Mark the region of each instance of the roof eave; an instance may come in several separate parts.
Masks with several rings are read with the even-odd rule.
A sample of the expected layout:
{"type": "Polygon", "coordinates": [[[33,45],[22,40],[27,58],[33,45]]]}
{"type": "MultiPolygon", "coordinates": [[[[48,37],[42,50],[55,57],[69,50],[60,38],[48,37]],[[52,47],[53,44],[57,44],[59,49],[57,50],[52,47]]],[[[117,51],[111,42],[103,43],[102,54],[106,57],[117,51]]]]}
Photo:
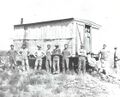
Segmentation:
{"type": "Polygon", "coordinates": [[[93,28],[96,29],[100,29],[102,26],[93,22],[88,20],[78,19],[74,19],[75,21],[84,23],[85,25],[89,25],[93,28]]]}
{"type": "Polygon", "coordinates": [[[44,21],[40,22],[30,23],[22,24],[14,25],[14,29],[16,27],[26,26],[33,25],[41,24],[50,23],[56,22],[67,21],[71,21],[75,19],[73,18],[67,18],[65,19],[60,19],[56,20],[44,21]]]}

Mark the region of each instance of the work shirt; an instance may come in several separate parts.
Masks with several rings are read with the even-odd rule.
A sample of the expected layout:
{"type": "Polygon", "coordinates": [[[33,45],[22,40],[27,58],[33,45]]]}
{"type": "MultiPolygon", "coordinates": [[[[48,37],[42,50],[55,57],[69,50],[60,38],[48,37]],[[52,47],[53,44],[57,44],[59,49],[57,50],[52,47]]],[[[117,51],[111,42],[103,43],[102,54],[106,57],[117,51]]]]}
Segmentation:
{"type": "Polygon", "coordinates": [[[92,58],[90,55],[86,58],[88,58],[89,65],[95,67],[97,63],[95,59],[96,58],[92,58]]]}
{"type": "Polygon", "coordinates": [[[86,57],[86,50],[82,49],[81,48],[78,54],[83,57],[86,57]]]}
{"type": "Polygon", "coordinates": [[[114,68],[117,68],[117,62],[119,59],[118,58],[118,54],[116,50],[114,53],[114,68]]]}
{"type": "Polygon", "coordinates": [[[28,58],[28,54],[29,52],[27,48],[25,49],[20,49],[20,51],[19,51],[21,55],[22,59],[27,59],[28,58]]]}
{"type": "Polygon", "coordinates": [[[35,53],[36,57],[39,58],[43,58],[44,56],[44,51],[42,50],[37,50],[35,53]]]}
{"type": "Polygon", "coordinates": [[[106,49],[102,49],[100,52],[101,56],[100,59],[107,60],[108,58],[108,51],[106,49]]]}
{"type": "Polygon", "coordinates": [[[114,61],[117,61],[118,59],[118,54],[116,50],[114,53],[114,61]]]}
{"type": "Polygon", "coordinates": [[[68,58],[70,55],[70,51],[68,49],[64,49],[62,52],[63,58],[68,58]]]}
{"type": "Polygon", "coordinates": [[[14,59],[15,60],[16,59],[17,51],[15,50],[9,50],[8,53],[7,53],[10,59],[14,59]]]}
{"type": "Polygon", "coordinates": [[[54,59],[58,59],[59,57],[60,54],[61,56],[61,50],[59,49],[54,49],[53,51],[54,59]]]}
{"type": "Polygon", "coordinates": [[[51,49],[47,49],[46,52],[46,58],[49,59],[51,58],[52,53],[51,49]]]}

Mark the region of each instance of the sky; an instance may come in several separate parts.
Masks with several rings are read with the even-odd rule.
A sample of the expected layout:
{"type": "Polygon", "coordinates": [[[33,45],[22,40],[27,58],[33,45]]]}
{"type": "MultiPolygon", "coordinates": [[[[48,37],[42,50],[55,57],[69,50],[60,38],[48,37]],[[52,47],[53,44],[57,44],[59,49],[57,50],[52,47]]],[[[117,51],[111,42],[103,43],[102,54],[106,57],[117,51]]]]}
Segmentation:
{"type": "Polygon", "coordinates": [[[120,7],[119,9],[120,1],[118,0],[1,0],[0,3],[0,45],[0,50],[7,50],[9,49],[9,45],[12,43],[12,39],[14,38],[15,31],[14,33],[13,25],[18,24],[20,24],[20,18],[24,18],[24,23],[38,22],[43,21],[58,19],[66,18],[70,18],[72,17],[82,19],[89,20],[101,25],[101,28],[98,30],[94,30],[92,31],[93,39],[93,50],[96,51],[97,51],[102,48],[103,43],[107,44],[108,48],[112,49],[116,46],[119,50],[120,46],[119,26],[120,20],[120,7]]]}

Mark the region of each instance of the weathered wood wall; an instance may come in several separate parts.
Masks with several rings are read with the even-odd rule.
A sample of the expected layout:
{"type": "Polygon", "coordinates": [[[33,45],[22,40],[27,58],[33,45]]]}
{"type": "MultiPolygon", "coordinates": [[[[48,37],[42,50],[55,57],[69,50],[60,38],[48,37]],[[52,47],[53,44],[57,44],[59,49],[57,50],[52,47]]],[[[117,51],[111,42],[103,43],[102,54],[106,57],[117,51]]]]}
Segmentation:
{"type": "Polygon", "coordinates": [[[15,27],[16,36],[14,40],[14,44],[16,49],[20,49],[23,43],[23,39],[26,39],[27,46],[30,51],[34,53],[34,52],[37,48],[37,45],[41,45],[43,50],[46,50],[47,45],[50,44],[52,48],[52,50],[57,43],[62,51],[64,48],[64,44],[68,44],[69,46],[69,50],[71,51],[72,55],[75,55],[77,51],[78,52],[79,52],[81,44],[85,45],[86,48],[88,50],[90,50],[90,45],[93,45],[89,42],[88,42],[84,32],[85,32],[85,26],[79,24],[78,22],[74,21],[62,21],[60,22],[48,23],[28,25],[17,27],[15,27]],[[88,43],[88,46],[86,46],[87,45],[88,43]]]}

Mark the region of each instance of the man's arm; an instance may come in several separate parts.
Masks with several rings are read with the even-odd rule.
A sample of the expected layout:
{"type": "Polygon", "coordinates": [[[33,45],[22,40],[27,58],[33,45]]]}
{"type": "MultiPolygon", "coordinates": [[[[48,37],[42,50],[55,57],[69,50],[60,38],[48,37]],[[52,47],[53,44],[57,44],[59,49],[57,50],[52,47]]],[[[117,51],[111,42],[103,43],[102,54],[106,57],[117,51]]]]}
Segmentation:
{"type": "Polygon", "coordinates": [[[87,53],[85,49],[84,52],[84,56],[87,57],[87,53]]]}
{"type": "Polygon", "coordinates": [[[45,52],[43,50],[42,52],[42,57],[46,56],[45,55],[45,52]]]}
{"type": "Polygon", "coordinates": [[[18,53],[15,49],[15,55],[19,54],[18,53]]]}
{"type": "Polygon", "coordinates": [[[53,56],[55,52],[53,48],[52,54],[53,56]]]}
{"type": "Polygon", "coordinates": [[[70,50],[68,56],[69,58],[71,55],[70,50]]]}
{"type": "Polygon", "coordinates": [[[64,49],[62,52],[62,57],[64,54],[64,49]]]}
{"type": "Polygon", "coordinates": [[[35,59],[37,56],[37,52],[35,52],[34,56],[35,54],[35,59]]]}
{"type": "Polygon", "coordinates": [[[30,54],[30,51],[28,49],[27,51],[27,56],[31,55],[30,54]]]}
{"type": "Polygon", "coordinates": [[[59,55],[62,55],[60,48],[59,50],[59,55]]]}
{"type": "Polygon", "coordinates": [[[10,51],[8,51],[7,54],[8,57],[10,55],[10,51]]]}
{"type": "Polygon", "coordinates": [[[99,51],[98,54],[98,58],[100,61],[101,55],[101,51],[99,51]]]}
{"type": "Polygon", "coordinates": [[[22,55],[22,51],[23,52],[21,48],[19,51],[18,49],[18,54],[21,55],[22,55]]]}

